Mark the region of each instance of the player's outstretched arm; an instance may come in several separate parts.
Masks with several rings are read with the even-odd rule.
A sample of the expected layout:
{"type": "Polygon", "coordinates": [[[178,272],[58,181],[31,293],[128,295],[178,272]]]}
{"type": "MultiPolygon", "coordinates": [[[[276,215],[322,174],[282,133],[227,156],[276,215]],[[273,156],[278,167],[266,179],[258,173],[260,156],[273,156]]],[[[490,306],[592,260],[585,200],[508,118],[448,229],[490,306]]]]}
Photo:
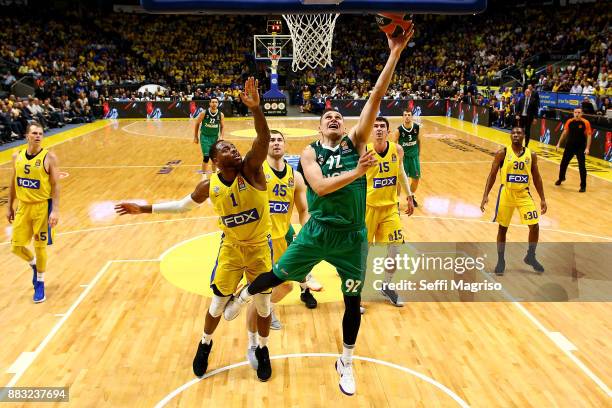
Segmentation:
{"type": "Polygon", "coordinates": [[[351,131],[350,135],[351,139],[359,151],[362,144],[367,143],[371,132],[372,127],[379,110],[380,103],[388,88],[401,53],[412,36],[414,32],[412,27],[402,35],[395,37],[387,35],[390,51],[389,57],[360,115],[359,122],[351,131]]]}
{"type": "Polygon", "coordinates": [[[495,182],[497,173],[501,166],[505,157],[506,152],[505,148],[498,151],[495,156],[492,165],[491,170],[488,176],[480,208],[483,213],[488,202],[488,196],[495,182]]]}
{"type": "Polygon", "coordinates": [[[209,192],[210,180],[204,180],[198,184],[193,192],[182,199],[177,201],[168,202],[150,205],[140,205],[133,203],[122,203],[115,205],[115,212],[121,215],[131,214],[133,215],[145,213],[181,213],[189,211],[203,203],[209,196],[209,192]]]}
{"type": "Polygon", "coordinates": [[[537,157],[536,153],[532,152],[531,154],[532,162],[531,167],[531,171],[533,178],[534,185],[540,197],[541,201],[541,215],[545,214],[547,210],[547,206],[545,198],[543,184],[542,180],[537,163],[537,157]]]}
{"type": "Polygon", "coordinates": [[[317,163],[314,149],[308,145],[303,152],[300,160],[306,181],[318,196],[323,196],[334,192],[349,184],[366,173],[367,169],[377,164],[377,160],[374,157],[374,151],[372,150],[363,154],[360,158],[357,167],[354,169],[334,177],[324,177],[320,167],[317,163]]]}
{"type": "Polygon", "coordinates": [[[250,109],[253,114],[254,120],[254,124],[257,136],[250,150],[245,156],[243,169],[247,177],[263,171],[261,167],[266,158],[271,135],[267,122],[259,104],[260,100],[258,89],[258,81],[251,77],[245,82],[245,89],[240,95],[241,101],[250,109]]]}
{"type": "Polygon", "coordinates": [[[308,210],[306,195],[306,185],[303,177],[300,172],[294,172],[295,184],[296,185],[294,199],[296,208],[298,212],[299,219],[302,226],[306,224],[306,223],[310,217],[308,210]]]}

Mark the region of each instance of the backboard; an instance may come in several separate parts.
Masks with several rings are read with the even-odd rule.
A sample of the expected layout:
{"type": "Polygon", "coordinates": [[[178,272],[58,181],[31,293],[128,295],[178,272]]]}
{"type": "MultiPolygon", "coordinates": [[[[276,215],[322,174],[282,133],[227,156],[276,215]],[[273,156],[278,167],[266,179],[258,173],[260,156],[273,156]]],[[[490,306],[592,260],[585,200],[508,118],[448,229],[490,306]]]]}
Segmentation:
{"type": "Polygon", "coordinates": [[[367,13],[374,14],[378,12],[400,12],[416,14],[471,14],[485,11],[487,0],[367,0],[140,0],[144,9],[151,12],[166,13],[178,13],[227,14],[298,14],[321,13],[355,13],[360,14],[367,13]]]}

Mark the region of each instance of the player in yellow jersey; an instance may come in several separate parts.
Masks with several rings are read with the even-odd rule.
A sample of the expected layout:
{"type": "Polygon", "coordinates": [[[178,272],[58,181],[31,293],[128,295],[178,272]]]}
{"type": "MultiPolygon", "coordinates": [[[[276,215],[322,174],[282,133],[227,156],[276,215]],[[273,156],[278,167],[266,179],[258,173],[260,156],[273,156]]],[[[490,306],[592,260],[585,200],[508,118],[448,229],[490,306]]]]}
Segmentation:
{"type": "MultiPolygon", "coordinates": [[[[266,178],[272,228],[271,236],[273,251],[273,263],[277,261],[288,247],[287,235],[291,225],[291,217],[294,205],[298,212],[300,224],[305,225],[309,218],[306,196],[306,186],[302,175],[294,170],[284,159],[285,149],[285,140],[282,133],[271,129],[271,137],[266,160],[263,165],[266,178]]],[[[253,367],[257,368],[257,361],[254,353],[257,346],[255,328],[256,330],[256,309],[252,303],[248,308],[247,317],[248,347],[246,356],[253,367]]],[[[271,300],[272,304],[278,303],[291,292],[293,284],[289,281],[273,288],[271,300]]],[[[279,330],[281,326],[272,307],[271,320],[271,328],[279,330]]],[[[306,292],[316,308],[316,301],[310,293],[306,282],[301,282],[302,292],[302,298],[306,292]]]]}
{"type": "Polygon", "coordinates": [[[544,272],[543,266],[537,261],[535,252],[539,237],[539,215],[534,200],[529,191],[529,184],[532,179],[539,196],[542,215],[546,213],[547,208],[542,181],[537,164],[537,155],[528,148],[523,146],[524,130],[520,127],[513,127],[511,134],[512,143],[510,148],[504,148],[496,153],[486,184],[484,193],[480,208],[483,213],[488,200],[488,195],[495,182],[497,172],[500,172],[501,182],[493,221],[497,221],[499,225],[497,240],[498,262],[495,269],[496,275],[503,275],[505,268],[505,261],[504,256],[507,230],[515,208],[519,210],[522,224],[529,226],[529,250],[523,262],[533,267],[535,271],[540,273],[544,272]]]}
{"type": "Polygon", "coordinates": [[[47,245],[52,244],[53,228],[57,225],[59,217],[59,197],[60,193],[58,160],[55,154],[42,147],[43,133],[43,127],[37,122],[33,122],[28,125],[26,132],[27,147],[13,155],[13,171],[9,191],[8,212],[7,216],[9,223],[13,223],[13,227],[11,243],[13,253],[29,263],[33,273],[32,281],[34,288],[33,302],[38,303],[45,301],[44,279],[47,265],[47,245]],[[34,236],[34,244],[35,256],[27,247],[31,241],[34,236]],[[19,201],[16,212],[14,208],[15,198],[19,201]]]}
{"type": "MultiPolygon", "coordinates": [[[[212,346],[212,336],[220,320],[225,307],[245,274],[248,282],[252,282],[259,274],[272,270],[271,222],[265,174],[262,165],[266,158],[271,133],[259,104],[258,81],[251,77],[246,81],[244,91],[240,96],[242,101],[252,112],[257,136],[250,150],[243,159],[234,144],[224,140],[217,141],[210,147],[210,158],[220,171],[209,178],[200,182],[192,193],[179,201],[150,205],[139,205],[131,203],[122,203],[115,206],[115,210],[120,214],[161,213],[175,213],[188,211],[203,203],[209,196],[219,219],[219,226],[223,233],[216,265],[212,271],[211,282],[213,297],[205,319],[204,331],[193,362],[193,371],[198,378],[204,375],[208,366],[208,359],[212,346]]],[[[270,290],[253,299],[258,313],[257,324],[259,345],[255,353],[258,365],[257,376],[261,381],[267,381],[272,374],[267,344],[270,327],[270,290]]]]}
{"type": "MultiPolygon", "coordinates": [[[[404,242],[404,236],[398,208],[398,182],[407,193],[407,205],[406,214],[411,215],[414,209],[409,181],[403,166],[404,150],[398,143],[388,141],[389,131],[389,121],[383,117],[377,117],[373,126],[372,133],[373,143],[369,143],[366,147],[367,152],[373,150],[377,164],[369,168],[366,174],[367,180],[367,191],[365,220],[368,233],[368,244],[388,244],[388,258],[394,258],[397,252],[397,245],[404,242]]],[[[395,290],[388,288],[395,271],[395,266],[385,271],[384,285],[380,292],[394,305],[400,307],[404,305],[395,290]]]]}

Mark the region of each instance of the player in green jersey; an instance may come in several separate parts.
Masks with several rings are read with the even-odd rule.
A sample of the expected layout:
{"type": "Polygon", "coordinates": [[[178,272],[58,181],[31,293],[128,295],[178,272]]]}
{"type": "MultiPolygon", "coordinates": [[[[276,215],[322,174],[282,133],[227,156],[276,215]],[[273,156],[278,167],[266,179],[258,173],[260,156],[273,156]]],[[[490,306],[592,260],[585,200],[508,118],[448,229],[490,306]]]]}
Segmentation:
{"type": "MultiPolygon", "coordinates": [[[[194,132],[194,143],[199,143],[201,147],[203,157],[202,168],[202,173],[206,179],[208,172],[208,163],[210,159],[209,154],[210,148],[215,144],[217,140],[224,138],[224,115],[218,108],[219,103],[218,99],[213,97],[210,101],[209,108],[200,113],[196,118],[194,132]]],[[[216,171],[215,163],[211,163],[213,172],[216,171]]]]}
{"type": "Polygon", "coordinates": [[[407,176],[411,179],[411,189],[414,207],[418,207],[414,194],[417,189],[421,175],[420,160],[420,155],[421,147],[419,133],[420,128],[418,124],[413,121],[413,116],[411,111],[408,109],[403,112],[403,124],[394,131],[390,139],[401,145],[404,151],[403,165],[407,176]]]}
{"type": "Polygon", "coordinates": [[[321,117],[319,126],[320,138],[305,148],[301,156],[299,170],[304,176],[307,186],[307,199],[310,218],[301,230],[296,239],[274,266],[272,272],[261,275],[245,288],[227,304],[224,313],[226,319],[231,320],[237,316],[241,307],[253,295],[288,280],[301,281],[315,265],[324,260],[334,266],[341,278],[345,309],[342,325],[344,346],[342,355],[336,362],[336,369],[341,378],[339,384],[342,392],[348,395],[355,394],[355,382],[352,369],[352,356],[361,320],[360,307],[361,293],[364,283],[368,247],[365,223],[366,193],[366,170],[377,163],[372,151],[365,153],[365,148],[378,112],[380,103],[386,92],[401,54],[412,34],[411,30],[403,35],[394,38],[388,36],[390,55],[362,111],[357,125],[347,134],[344,127],[343,117],[338,111],[326,110],[321,117]]]}

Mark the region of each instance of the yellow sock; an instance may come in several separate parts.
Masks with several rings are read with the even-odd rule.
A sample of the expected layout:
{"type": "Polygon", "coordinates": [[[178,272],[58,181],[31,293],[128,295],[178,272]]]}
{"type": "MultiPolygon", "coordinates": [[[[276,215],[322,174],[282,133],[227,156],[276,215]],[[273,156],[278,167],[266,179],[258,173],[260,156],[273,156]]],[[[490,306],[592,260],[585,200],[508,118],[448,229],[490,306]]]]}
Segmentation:
{"type": "Polygon", "coordinates": [[[46,271],[47,259],[48,259],[46,246],[42,246],[40,247],[35,247],[37,272],[40,274],[45,272],[46,271]]]}

